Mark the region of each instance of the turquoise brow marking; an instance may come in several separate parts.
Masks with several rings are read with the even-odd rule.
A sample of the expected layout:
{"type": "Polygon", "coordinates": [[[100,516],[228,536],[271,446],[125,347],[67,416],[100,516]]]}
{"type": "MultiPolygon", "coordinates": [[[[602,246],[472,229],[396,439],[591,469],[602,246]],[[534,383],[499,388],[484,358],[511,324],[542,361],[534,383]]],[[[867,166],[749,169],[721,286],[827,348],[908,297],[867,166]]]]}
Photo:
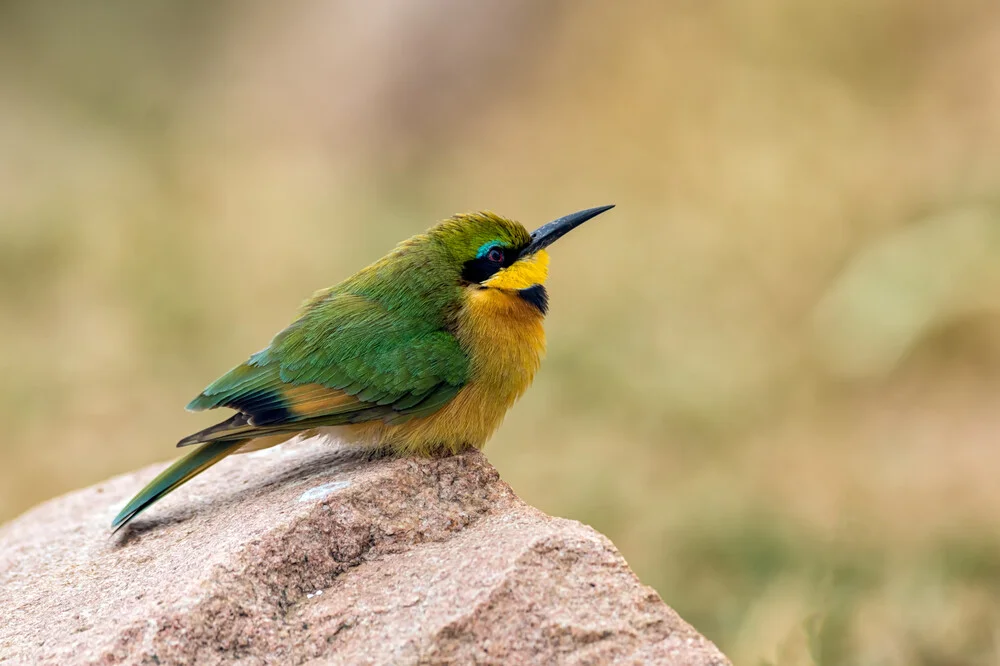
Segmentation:
{"type": "Polygon", "coordinates": [[[501,242],[494,240],[486,243],[480,247],[477,253],[476,258],[481,258],[485,256],[491,250],[495,248],[502,247],[501,242]]]}

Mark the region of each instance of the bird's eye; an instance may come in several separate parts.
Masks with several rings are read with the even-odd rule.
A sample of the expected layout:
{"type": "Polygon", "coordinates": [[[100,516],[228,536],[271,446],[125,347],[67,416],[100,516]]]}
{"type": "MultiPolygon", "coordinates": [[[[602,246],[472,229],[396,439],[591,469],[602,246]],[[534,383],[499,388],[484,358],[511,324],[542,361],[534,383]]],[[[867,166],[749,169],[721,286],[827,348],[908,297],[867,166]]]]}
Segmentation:
{"type": "Polygon", "coordinates": [[[502,264],[504,260],[504,254],[502,250],[498,248],[492,248],[486,255],[489,261],[498,264],[502,264]]]}

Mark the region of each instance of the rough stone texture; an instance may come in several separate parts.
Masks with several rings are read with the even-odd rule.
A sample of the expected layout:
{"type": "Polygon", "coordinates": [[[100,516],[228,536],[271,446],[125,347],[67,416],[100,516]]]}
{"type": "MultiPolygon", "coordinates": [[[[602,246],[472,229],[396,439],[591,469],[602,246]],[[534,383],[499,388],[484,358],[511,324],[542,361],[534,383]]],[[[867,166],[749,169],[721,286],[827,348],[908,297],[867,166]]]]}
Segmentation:
{"type": "Polygon", "coordinates": [[[161,502],[116,537],[109,536],[109,521],[123,502],[159,469],[154,466],[44,503],[0,529],[0,664],[334,663],[342,664],[591,663],[729,664],[725,657],[639,582],[609,540],[578,522],[549,517],[521,502],[479,452],[436,460],[390,459],[368,462],[350,457],[321,440],[307,440],[263,452],[230,458],[161,502]]]}

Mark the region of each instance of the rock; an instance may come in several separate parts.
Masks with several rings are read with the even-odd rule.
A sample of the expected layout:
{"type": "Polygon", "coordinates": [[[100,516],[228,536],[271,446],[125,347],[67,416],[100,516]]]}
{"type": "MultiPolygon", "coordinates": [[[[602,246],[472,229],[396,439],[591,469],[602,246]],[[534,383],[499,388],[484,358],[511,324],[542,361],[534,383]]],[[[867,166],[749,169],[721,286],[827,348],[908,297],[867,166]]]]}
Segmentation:
{"type": "Polygon", "coordinates": [[[638,580],[608,539],[578,522],[550,517],[521,502],[480,452],[439,459],[386,459],[367,463],[317,438],[228,459],[157,504],[119,534],[111,537],[109,522],[126,499],[157,472],[158,465],[44,503],[0,529],[0,664],[334,663],[338,664],[593,663],[728,665],[727,659],[638,580]]]}

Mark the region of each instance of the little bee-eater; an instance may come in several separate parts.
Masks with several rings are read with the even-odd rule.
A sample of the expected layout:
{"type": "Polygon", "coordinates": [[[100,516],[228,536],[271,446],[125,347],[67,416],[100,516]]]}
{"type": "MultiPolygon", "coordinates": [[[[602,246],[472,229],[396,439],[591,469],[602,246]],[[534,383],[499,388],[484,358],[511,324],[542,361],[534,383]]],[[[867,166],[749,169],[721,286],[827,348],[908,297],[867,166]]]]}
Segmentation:
{"type": "Polygon", "coordinates": [[[270,447],[300,434],[320,432],[368,449],[420,456],[483,447],[506,413],[531,384],[546,346],[542,322],[548,307],[546,282],[549,261],[545,248],[571,230],[614,206],[601,206],[562,217],[529,234],[521,224],[489,212],[457,215],[398,245],[391,253],[334,287],[320,291],[304,304],[297,319],[273,338],[270,345],[212,383],[186,407],[193,412],[227,406],[237,412],[233,417],[181,440],[177,446],[199,446],[166,469],[137,494],[114,519],[111,527],[118,529],[163,496],[232,453],[270,447]]]}

